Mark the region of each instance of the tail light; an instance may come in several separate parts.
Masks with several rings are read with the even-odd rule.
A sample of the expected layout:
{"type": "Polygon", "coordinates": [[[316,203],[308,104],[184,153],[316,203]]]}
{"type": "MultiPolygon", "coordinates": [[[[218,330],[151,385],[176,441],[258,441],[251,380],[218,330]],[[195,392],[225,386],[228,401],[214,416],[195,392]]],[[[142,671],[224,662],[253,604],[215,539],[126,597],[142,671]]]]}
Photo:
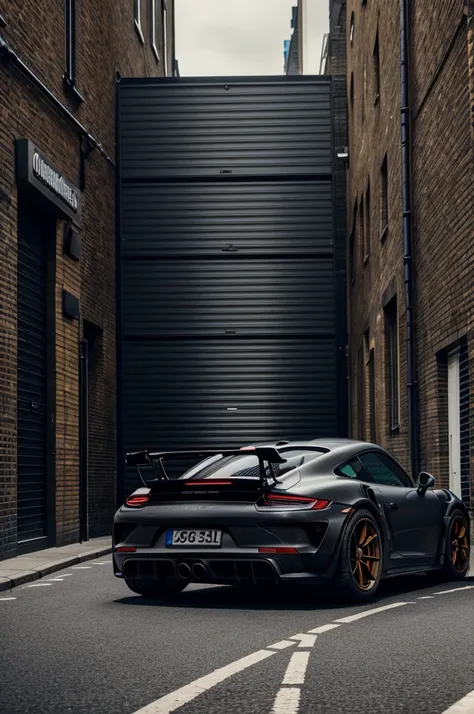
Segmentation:
{"type": "Polygon", "coordinates": [[[263,500],[266,507],[280,507],[301,508],[311,510],[322,510],[327,508],[330,503],[330,500],[317,499],[309,497],[292,495],[290,494],[278,494],[273,492],[265,495],[263,500]]]}
{"type": "Polygon", "coordinates": [[[151,490],[147,488],[139,488],[127,498],[125,504],[126,506],[135,508],[142,507],[148,503],[150,496],[151,490]]]}

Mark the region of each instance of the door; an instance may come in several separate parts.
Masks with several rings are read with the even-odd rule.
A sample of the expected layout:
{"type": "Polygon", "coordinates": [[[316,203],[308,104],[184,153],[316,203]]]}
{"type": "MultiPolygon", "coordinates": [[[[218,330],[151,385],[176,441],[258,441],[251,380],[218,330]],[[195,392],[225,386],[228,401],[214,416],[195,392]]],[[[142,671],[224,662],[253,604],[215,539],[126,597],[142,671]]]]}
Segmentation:
{"type": "Polygon", "coordinates": [[[436,495],[429,489],[423,497],[418,495],[416,488],[409,477],[398,464],[387,455],[381,452],[367,452],[358,456],[376,485],[374,489],[381,500],[386,518],[391,534],[392,541],[395,552],[392,557],[406,559],[400,566],[429,563],[435,558],[438,546],[441,521],[441,505],[436,495]]]}
{"type": "Polygon", "coordinates": [[[449,445],[449,488],[461,499],[461,460],[460,437],[460,373],[459,350],[455,350],[448,355],[448,423],[449,445]]]}
{"type": "Polygon", "coordinates": [[[18,224],[18,346],[17,416],[18,480],[18,539],[20,550],[25,552],[46,546],[47,526],[46,519],[47,413],[47,245],[49,236],[50,222],[41,216],[20,210],[18,224]]]}
{"type": "Polygon", "coordinates": [[[89,464],[89,368],[88,341],[85,339],[80,341],[80,398],[79,407],[80,429],[80,491],[79,495],[80,501],[79,507],[80,521],[80,537],[81,541],[86,541],[89,539],[88,496],[89,464]]]}

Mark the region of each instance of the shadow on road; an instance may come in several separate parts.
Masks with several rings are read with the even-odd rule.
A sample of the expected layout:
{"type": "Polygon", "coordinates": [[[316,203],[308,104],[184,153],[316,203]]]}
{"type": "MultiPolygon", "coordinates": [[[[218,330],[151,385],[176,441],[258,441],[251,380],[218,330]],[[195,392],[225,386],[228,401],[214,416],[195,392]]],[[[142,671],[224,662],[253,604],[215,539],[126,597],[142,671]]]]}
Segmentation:
{"type": "MultiPolygon", "coordinates": [[[[320,588],[307,587],[281,589],[277,587],[265,590],[244,590],[229,586],[202,586],[198,589],[186,590],[170,602],[132,595],[115,600],[117,604],[142,607],[146,606],[207,609],[240,609],[274,611],[281,610],[326,610],[341,607],[353,607],[337,600],[334,596],[320,588]]],[[[374,606],[388,599],[400,596],[405,599],[415,592],[423,592],[434,586],[424,574],[419,576],[399,577],[382,582],[377,595],[371,602],[374,606]]],[[[443,583],[435,589],[447,589],[461,586],[467,581],[474,582],[473,576],[460,583],[443,583]]]]}

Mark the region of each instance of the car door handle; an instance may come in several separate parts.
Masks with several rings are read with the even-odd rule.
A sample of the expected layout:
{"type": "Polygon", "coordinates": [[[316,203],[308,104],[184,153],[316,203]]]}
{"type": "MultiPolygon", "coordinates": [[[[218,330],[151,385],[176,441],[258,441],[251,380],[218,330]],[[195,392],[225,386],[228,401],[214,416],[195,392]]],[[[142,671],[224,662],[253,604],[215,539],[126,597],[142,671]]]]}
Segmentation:
{"type": "Polygon", "coordinates": [[[397,503],[391,502],[388,507],[389,507],[390,510],[396,510],[400,507],[399,506],[397,503]]]}

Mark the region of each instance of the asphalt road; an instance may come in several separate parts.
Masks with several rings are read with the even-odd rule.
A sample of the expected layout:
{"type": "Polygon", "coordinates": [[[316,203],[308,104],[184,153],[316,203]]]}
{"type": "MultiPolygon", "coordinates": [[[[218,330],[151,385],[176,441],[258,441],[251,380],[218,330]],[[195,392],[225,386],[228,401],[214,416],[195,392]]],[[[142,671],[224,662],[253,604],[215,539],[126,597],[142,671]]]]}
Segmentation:
{"type": "MultiPolygon", "coordinates": [[[[422,714],[440,714],[474,690],[474,579],[428,588],[423,577],[390,581],[371,605],[333,608],[333,603],[309,594],[240,594],[230,588],[195,586],[185,591],[174,606],[157,604],[128,592],[126,585],[112,575],[109,555],[0,595],[0,714],[133,714],[146,706],[145,714],[166,714],[174,710],[182,714],[356,714],[360,712],[422,714]]],[[[474,712],[474,697],[463,704],[462,712],[474,712]]]]}

